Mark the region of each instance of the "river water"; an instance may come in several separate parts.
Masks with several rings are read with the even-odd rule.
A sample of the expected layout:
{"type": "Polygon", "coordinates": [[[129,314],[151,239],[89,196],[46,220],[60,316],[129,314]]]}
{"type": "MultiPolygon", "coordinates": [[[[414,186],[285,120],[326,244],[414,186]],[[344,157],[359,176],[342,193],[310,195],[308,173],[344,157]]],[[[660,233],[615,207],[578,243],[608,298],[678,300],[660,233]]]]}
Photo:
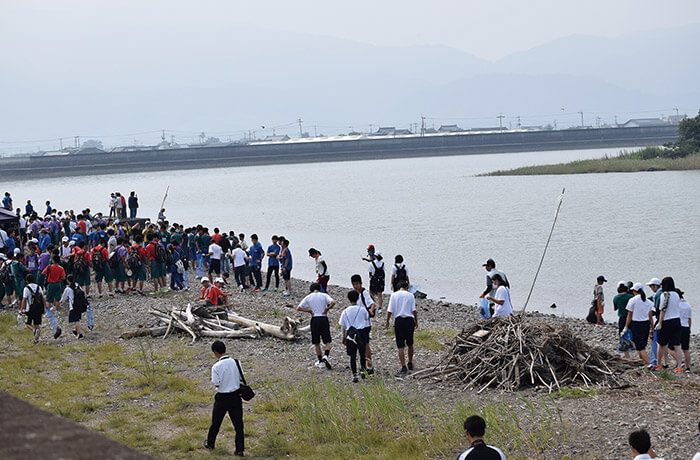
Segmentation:
{"type": "Polygon", "coordinates": [[[516,309],[522,306],[530,289],[554,216],[558,194],[566,187],[559,217],[527,310],[579,317],[586,315],[596,277],[602,273],[609,281],[605,286],[607,321],[617,320],[611,304],[617,280],[647,281],[653,277],[673,276],[694,308],[695,318],[700,318],[700,171],[620,173],[551,176],[475,177],[479,173],[528,165],[562,162],[617,153],[618,149],[589,150],[538,152],[264,166],[90,176],[28,181],[2,181],[3,189],[12,192],[16,206],[30,198],[36,206],[50,199],[56,208],[106,210],[110,191],[137,192],[141,206],[139,214],[155,217],[167,186],[171,186],[165,206],[169,221],[246,233],[257,233],[265,246],[274,232],[290,239],[294,260],[293,276],[304,279],[314,278],[313,264],[306,251],[312,246],[322,251],[331,272],[331,283],[349,286],[349,275],[360,272],[366,280],[367,263],[360,261],[368,244],[375,244],[390,268],[395,254],[403,254],[412,281],[431,297],[474,304],[485,285],[484,260],[493,258],[512,283],[512,298],[516,309]]]}

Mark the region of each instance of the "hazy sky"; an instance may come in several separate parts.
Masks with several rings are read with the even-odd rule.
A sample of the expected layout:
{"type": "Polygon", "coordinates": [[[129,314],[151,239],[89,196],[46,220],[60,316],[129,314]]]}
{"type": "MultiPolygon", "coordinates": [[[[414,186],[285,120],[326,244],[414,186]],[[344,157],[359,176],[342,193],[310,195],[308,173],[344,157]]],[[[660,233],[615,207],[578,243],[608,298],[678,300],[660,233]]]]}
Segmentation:
{"type": "MultiPolygon", "coordinates": [[[[661,1],[657,0],[589,0],[583,3],[557,0],[503,0],[496,2],[457,0],[385,0],[377,1],[357,0],[353,2],[269,0],[260,2],[221,0],[184,1],[180,0],[59,0],[0,0],[0,29],[11,30],[16,38],[44,40],[63,29],[79,28],[86,24],[123,25],[126,32],[131,24],[165,23],[173,26],[198,29],[210,22],[238,24],[317,35],[324,35],[381,45],[442,44],[460,49],[481,58],[495,60],[513,52],[525,50],[563,36],[582,34],[612,37],[631,32],[671,27],[700,22],[700,0],[661,1]]],[[[0,43],[0,50],[12,43],[0,43]]],[[[9,36],[0,34],[4,42],[9,36]]],[[[128,35],[120,38],[128,42],[128,35]]]]}

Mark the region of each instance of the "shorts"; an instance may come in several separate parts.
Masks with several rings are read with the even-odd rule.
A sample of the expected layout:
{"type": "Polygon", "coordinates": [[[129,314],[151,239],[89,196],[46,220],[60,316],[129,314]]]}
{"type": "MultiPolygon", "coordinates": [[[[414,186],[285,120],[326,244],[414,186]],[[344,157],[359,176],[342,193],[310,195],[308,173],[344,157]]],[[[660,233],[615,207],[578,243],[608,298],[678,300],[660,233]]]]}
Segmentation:
{"type": "Polygon", "coordinates": [[[116,281],[121,283],[125,282],[127,277],[126,274],[124,267],[120,263],[115,270],[115,279],[116,281]]]}
{"type": "Polygon", "coordinates": [[[56,283],[49,283],[47,289],[46,301],[49,303],[58,302],[60,301],[62,294],[62,285],[61,281],[56,283]]]}
{"type": "Polygon", "coordinates": [[[44,312],[44,308],[32,309],[30,308],[28,312],[26,313],[27,317],[26,324],[29,325],[41,325],[42,321],[42,317],[44,312]]]}
{"type": "Polygon", "coordinates": [[[647,345],[650,331],[650,321],[631,321],[630,324],[629,329],[632,334],[632,340],[634,344],[637,351],[641,351],[645,349],[647,345]]]}
{"type": "Polygon", "coordinates": [[[162,262],[158,264],[159,266],[159,276],[161,277],[165,277],[167,272],[166,271],[166,262],[162,262]]]}
{"type": "Polygon", "coordinates": [[[104,269],[101,271],[95,271],[95,281],[99,283],[103,281],[103,279],[106,283],[110,283],[114,280],[113,275],[111,267],[107,264],[105,264],[104,269]]]}
{"type": "Polygon", "coordinates": [[[623,316],[625,317],[619,317],[618,322],[618,333],[621,333],[625,326],[627,318],[627,316],[623,316]]]}
{"type": "Polygon", "coordinates": [[[78,322],[81,320],[82,313],[78,313],[75,309],[71,309],[69,313],[68,320],[69,323],[73,323],[78,322]]]}
{"type": "Polygon", "coordinates": [[[321,339],[325,345],[326,344],[331,343],[331,337],[329,321],[327,316],[316,316],[311,319],[310,326],[311,330],[312,344],[316,345],[321,343],[321,339]]]}
{"type": "Polygon", "coordinates": [[[680,318],[672,318],[674,319],[664,320],[658,335],[658,344],[661,346],[666,346],[671,345],[675,346],[680,345],[681,339],[681,333],[680,318]]]}
{"type": "Polygon", "coordinates": [[[154,260],[150,260],[151,275],[151,279],[154,279],[159,278],[163,275],[160,274],[160,264],[154,260]]]}
{"type": "Polygon", "coordinates": [[[369,344],[370,340],[370,335],[372,326],[368,326],[368,327],[361,329],[360,331],[363,335],[364,342],[365,344],[369,344]]]}
{"type": "Polygon", "coordinates": [[[209,267],[209,271],[210,275],[213,271],[215,274],[220,275],[221,271],[221,263],[220,259],[213,259],[212,257],[209,267]]]}
{"type": "Polygon", "coordinates": [[[142,264],[136,273],[135,276],[132,276],[133,279],[137,279],[140,281],[145,281],[146,279],[146,269],[145,265],[142,264]]]}
{"type": "Polygon", "coordinates": [[[89,286],[90,284],[90,280],[91,276],[89,270],[86,270],[84,274],[79,274],[75,273],[74,275],[75,281],[79,286],[89,286]]]}
{"type": "Polygon", "coordinates": [[[39,286],[46,287],[47,275],[45,275],[41,272],[39,272],[37,278],[35,278],[37,281],[37,283],[39,286]]]}
{"type": "Polygon", "coordinates": [[[283,274],[282,275],[283,280],[287,281],[291,279],[291,270],[284,270],[283,274]]]}
{"type": "Polygon", "coordinates": [[[415,325],[414,317],[397,317],[394,322],[394,326],[397,348],[402,349],[406,346],[412,347],[414,340],[413,340],[415,325]]]}
{"type": "Polygon", "coordinates": [[[681,326],[681,336],[680,345],[682,350],[689,350],[690,336],[690,327],[685,327],[681,326]]]}
{"type": "Polygon", "coordinates": [[[370,280],[369,287],[369,291],[376,294],[383,293],[385,289],[385,282],[378,282],[371,278],[370,280]]]}

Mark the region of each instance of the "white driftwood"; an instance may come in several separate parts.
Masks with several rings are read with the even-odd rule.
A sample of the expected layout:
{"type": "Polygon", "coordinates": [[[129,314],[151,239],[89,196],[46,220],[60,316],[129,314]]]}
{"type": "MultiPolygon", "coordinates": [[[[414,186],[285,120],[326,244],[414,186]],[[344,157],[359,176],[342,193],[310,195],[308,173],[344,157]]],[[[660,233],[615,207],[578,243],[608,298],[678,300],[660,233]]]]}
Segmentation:
{"type": "Polygon", "coordinates": [[[197,340],[197,336],[193,330],[184,323],[176,316],[175,311],[174,313],[173,311],[172,316],[175,320],[182,328],[183,329],[191,335],[193,339],[192,341],[193,343],[197,340]]]}
{"type": "Polygon", "coordinates": [[[258,327],[266,334],[282,339],[289,340],[293,340],[295,337],[294,333],[289,331],[283,331],[281,327],[268,324],[252,320],[236,315],[229,314],[229,320],[239,324],[245,327],[258,327]]]}
{"type": "Polygon", "coordinates": [[[204,330],[199,333],[205,337],[230,338],[259,338],[258,332],[256,328],[251,327],[237,330],[225,331],[218,331],[204,330]]]}

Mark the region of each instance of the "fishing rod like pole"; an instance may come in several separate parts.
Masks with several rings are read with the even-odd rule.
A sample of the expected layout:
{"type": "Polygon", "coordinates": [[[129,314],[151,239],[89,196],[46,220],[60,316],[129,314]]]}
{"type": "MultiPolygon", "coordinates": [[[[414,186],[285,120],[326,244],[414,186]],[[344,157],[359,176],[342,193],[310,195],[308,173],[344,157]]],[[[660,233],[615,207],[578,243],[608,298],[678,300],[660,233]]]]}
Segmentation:
{"type": "Polygon", "coordinates": [[[169,185],[168,185],[163,199],[160,208],[158,209],[158,213],[162,212],[161,211],[164,207],[165,202],[167,198],[169,190],[169,185]]]}
{"type": "Polygon", "coordinates": [[[531,287],[524,305],[520,313],[524,313],[532,294],[538,276],[544,260],[557,220],[559,212],[563,199],[565,188],[563,188],[561,193],[557,199],[557,206],[553,222],[551,227],[550,232],[545,245],[544,250],[532,283],[531,287]]]}

